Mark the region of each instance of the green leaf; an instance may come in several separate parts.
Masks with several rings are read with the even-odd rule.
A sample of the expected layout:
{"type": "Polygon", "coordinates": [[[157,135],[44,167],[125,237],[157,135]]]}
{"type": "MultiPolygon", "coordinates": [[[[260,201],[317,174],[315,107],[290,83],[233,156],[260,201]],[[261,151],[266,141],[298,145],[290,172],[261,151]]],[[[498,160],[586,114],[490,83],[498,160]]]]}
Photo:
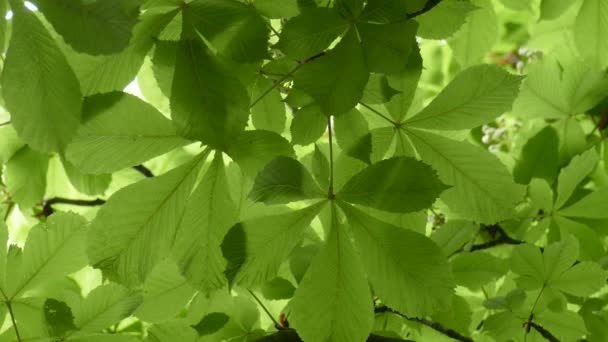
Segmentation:
{"type": "Polygon", "coordinates": [[[291,282],[281,277],[277,277],[266,283],[262,288],[262,292],[265,298],[272,300],[288,299],[292,298],[295,291],[295,288],[291,282]]]}
{"type": "Polygon", "coordinates": [[[561,341],[570,341],[579,339],[582,336],[586,334],[587,330],[585,326],[585,323],[582,318],[578,313],[566,310],[562,312],[554,312],[547,310],[540,314],[539,314],[537,319],[539,324],[556,336],[561,341]]]}
{"type": "Polygon", "coordinates": [[[185,6],[185,15],[191,17],[195,27],[218,51],[222,55],[237,62],[244,63],[255,62],[267,57],[268,28],[265,21],[257,12],[254,7],[235,0],[194,0],[185,6]]]}
{"type": "Polygon", "coordinates": [[[25,144],[19,137],[12,125],[5,125],[0,127],[0,139],[3,143],[0,147],[0,163],[4,164],[18,151],[22,148],[25,144]]]}
{"type": "Polygon", "coordinates": [[[551,126],[547,126],[535,135],[524,145],[520,159],[516,164],[513,170],[513,174],[515,181],[521,184],[528,184],[532,178],[539,178],[547,180],[551,184],[556,177],[559,167],[558,145],[559,143],[557,132],[551,126]]]}
{"type": "Polygon", "coordinates": [[[108,188],[112,179],[112,174],[100,174],[98,175],[84,174],[72,164],[68,161],[62,158],[61,161],[71,185],[80,192],[89,195],[99,195],[104,193],[108,188]]]}
{"type": "Polygon", "coordinates": [[[560,209],[572,195],[577,187],[594,168],[599,160],[597,153],[594,148],[593,148],[573,158],[568,165],[561,170],[558,178],[557,195],[555,203],[555,208],[560,209]]]}
{"type": "Polygon", "coordinates": [[[356,109],[352,109],[344,114],[333,119],[333,126],[337,143],[346,154],[347,155],[360,160],[368,164],[371,163],[370,157],[372,146],[371,136],[367,122],[361,113],[356,109]]]}
{"type": "Polygon", "coordinates": [[[561,274],[557,279],[551,281],[550,285],[554,288],[574,296],[588,296],[600,290],[605,285],[607,277],[606,271],[598,264],[593,262],[582,262],[575,265],[561,274]]]}
{"type": "Polygon", "coordinates": [[[363,50],[354,32],[349,32],[336,47],[325,55],[301,67],[294,77],[294,88],[302,90],[315,99],[325,115],[339,115],[353,108],[361,98],[369,77],[364,58],[363,50]]]}
{"type": "Polygon", "coordinates": [[[470,129],[489,122],[510,109],[513,102],[517,96],[522,78],[508,73],[496,66],[484,65],[471,67],[460,73],[456,77],[436,98],[417,115],[404,122],[410,127],[446,130],[470,129]]]}
{"type": "Polygon", "coordinates": [[[43,309],[45,318],[49,328],[51,336],[60,337],[70,330],[75,330],[74,319],[71,311],[69,307],[66,303],[50,298],[45,301],[43,309]]]}
{"type": "Polygon", "coordinates": [[[521,92],[516,100],[513,104],[513,113],[518,116],[527,118],[538,117],[550,118],[553,117],[563,117],[570,114],[566,98],[562,94],[560,87],[561,81],[561,70],[557,61],[553,58],[548,57],[539,62],[534,63],[530,66],[528,75],[522,86],[521,92]]]}
{"type": "Polygon", "coordinates": [[[540,288],[544,283],[546,279],[545,266],[543,260],[543,256],[538,247],[530,244],[524,244],[515,247],[512,253],[510,262],[511,270],[516,274],[520,275],[520,279],[518,281],[524,280],[534,288],[527,288],[529,289],[540,288]]]}
{"type": "Polygon", "coordinates": [[[87,261],[84,251],[84,237],[86,221],[81,216],[71,213],[56,213],[48,218],[46,223],[35,226],[30,232],[26,241],[21,260],[19,266],[15,265],[15,259],[9,258],[7,269],[10,274],[7,277],[7,287],[2,291],[9,300],[20,296],[40,286],[61,278],[68,274],[78,270],[86,265],[87,261]]]}
{"type": "Polygon", "coordinates": [[[336,195],[341,199],[348,202],[364,205],[386,211],[404,213],[417,211],[430,207],[440,194],[448,187],[439,180],[434,170],[427,165],[412,158],[396,157],[381,161],[368,167],[351,178],[336,195]]]}
{"type": "Polygon", "coordinates": [[[460,220],[451,220],[442,225],[439,229],[435,230],[431,236],[431,238],[436,244],[440,246],[444,253],[444,254],[449,256],[459,250],[473,239],[479,230],[479,226],[470,221],[460,220]]]}
{"type": "Polygon", "coordinates": [[[388,0],[372,0],[367,3],[361,15],[361,20],[379,23],[387,23],[406,20],[409,17],[408,14],[413,14],[422,10],[428,1],[428,0],[396,1],[388,0]]]}
{"type": "Polygon", "coordinates": [[[444,0],[427,12],[420,16],[416,17],[416,21],[420,24],[417,35],[423,38],[436,39],[446,38],[450,36],[460,28],[465,22],[468,15],[477,8],[468,1],[450,0],[444,0]]]}
{"type": "Polygon", "coordinates": [[[79,303],[79,305],[72,308],[75,316],[75,324],[83,333],[90,332],[97,332],[114,324],[129,316],[142,303],[142,297],[140,293],[135,291],[130,290],[121,285],[113,283],[107,283],[96,288],[90,292],[86,298],[79,303]]]}
{"type": "Polygon", "coordinates": [[[416,22],[411,20],[387,24],[377,24],[361,23],[356,25],[361,37],[361,42],[365,57],[368,69],[371,72],[387,74],[393,74],[402,72],[405,68],[410,54],[415,43],[415,36],[418,26],[416,22]]]}
{"type": "Polygon", "coordinates": [[[7,189],[13,200],[24,210],[30,209],[42,201],[46,190],[47,182],[47,172],[49,161],[49,155],[43,154],[35,151],[26,146],[24,146],[12,156],[12,157],[6,164],[6,168],[4,176],[7,189]]]}
{"type": "Polygon", "coordinates": [[[88,97],[85,102],[83,112],[83,122],[74,138],[66,150],[68,160],[83,172],[96,174],[113,172],[140,164],[152,158],[164,154],[189,142],[176,135],[175,130],[170,121],[153,107],[134,96],[120,92],[114,92],[88,97]]]}
{"type": "Polygon", "coordinates": [[[344,227],[338,221],[336,210],[333,206],[331,230],[323,248],[315,258],[299,286],[290,304],[289,322],[297,331],[299,336],[306,341],[364,341],[372,329],[373,317],[372,297],[362,265],[364,258],[360,259],[351,242],[344,227]]]}
{"type": "Polygon", "coordinates": [[[229,316],[223,313],[219,312],[213,312],[204,316],[198,324],[192,326],[197,332],[200,336],[212,334],[219,330],[226,325],[230,318],[229,316]]]}
{"type": "Polygon", "coordinates": [[[148,335],[145,340],[145,342],[172,342],[174,341],[193,342],[197,341],[198,335],[196,330],[191,327],[183,320],[174,320],[163,323],[154,325],[148,330],[148,335]]]}
{"type": "Polygon", "coordinates": [[[603,187],[591,193],[575,203],[565,208],[559,210],[559,213],[564,216],[571,217],[579,217],[601,219],[608,218],[608,203],[605,198],[608,194],[608,187],[603,187]]]}
{"type": "Polygon", "coordinates": [[[11,10],[15,13],[12,21],[13,31],[1,79],[2,91],[6,107],[11,114],[11,122],[21,138],[34,149],[44,151],[61,151],[72,138],[80,122],[82,99],[79,82],[58,45],[34,13],[19,5],[11,10]]]}
{"type": "Polygon", "coordinates": [[[36,0],[39,9],[68,44],[78,51],[90,54],[109,54],[119,52],[127,46],[131,37],[131,32],[137,20],[139,9],[135,7],[127,6],[123,0],[116,0],[76,1],[70,0],[36,0]]]}
{"type": "Polygon", "coordinates": [[[293,144],[306,145],[316,142],[327,130],[328,122],[327,118],[320,110],[319,106],[312,104],[301,108],[297,111],[296,111],[290,127],[291,136],[293,144]]]}
{"type": "Polygon", "coordinates": [[[195,291],[181,274],[175,263],[171,259],[165,262],[159,263],[152,271],[145,280],[143,290],[143,301],[136,310],[133,315],[147,322],[157,323],[169,320],[177,316],[194,295],[195,291]]]}
{"type": "Polygon", "coordinates": [[[121,91],[135,78],[143,63],[144,59],[154,44],[155,39],[163,29],[176,16],[177,8],[169,12],[160,11],[147,11],[141,15],[133,30],[132,38],[125,49],[116,54],[95,56],[68,51],[67,56],[70,63],[80,82],[82,91],[86,95],[116,91],[121,91]]]}
{"type": "Polygon", "coordinates": [[[281,95],[276,87],[275,89],[272,81],[264,77],[258,77],[253,86],[251,98],[256,99],[263,95],[263,98],[251,108],[251,112],[252,122],[255,128],[259,129],[272,131],[280,134],[284,131],[285,125],[285,115],[286,117],[285,105],[282,101],[281,95]],[[267,90],[273,88],[268,94],[264,95],[267,90]]]}
{"type": "Polygon", "coordinates": [[[402,122],[404,117],[407,115],[415,95],[416,91],[422,71],[422,59],[419,48],[415,46],[412,52],[405,68],[402,73],[387,76],[390,86],[401,92],[393,96],[389,102],[385,104],[385,107],[396,122],[402,122]]]}
{"type": "Polygon", "coordinates": [[[222,255],[220,245],[227,231],[237,220],[238,214],[237,207],[230,195],[230,190],[221,153],[216,152],[215,157],[198,185],[188,200],[184,214],[176,233],[175,241],[172,247],[172,253],[182,272],[193,286],[206,292],[221,288],[226,282],[224,271],[226,263],[222,255]]]}
{"type": "Polygon", "coordinates": [[[123,188],[112,195],[105,205],[98,212],[89,229],[87,250],[90,262],[95,267],[102,269],[106,275],[119,280],[124,284],[129,286],[141,284],[157,262],[168,254],[180,220],[185,210],[187,198],[190,194],[199,170],[201,156],[161,176],[145,179],[139,182],[123,188]]]}
{"type": "Polygon", "coordinates": [[[294,159],[286,157],[277,157],[266,166],[258,175],[255,180],[253,187],[248,197],[254,201],[269,204],[282,204],[296,201],[321,198],[325,197],[325,195],[308,171],[301,163],[294,159]]]}
{"type": "Polygon", "coordinates": [[[409,316],[424,316],[448,306],[453,294],[454,283],[447,261],[440,248],[431,240],[423,235],[391,225],[376,219],[349,205],[341,205],[352,228],[357,248],[364,256],[361,260],[372,284],[374,291],[385,304],[409,316]]]}
{"type": "Polygon", "coordinates": [[[471,2],[480,8],[472,12],[467,18],[465,23],[452,37],[449,41],[450,46],[454,52],[454,55],[459,64],[464,67],[471,66],[480,63],[498,40],[498,20],[491,1],[487,0],[475,0],[471,2]]]}
{"type": "Polygon", "coordinates": [[[557,0],[541,0],[540,9],[540,20],[551,20],[557,18],[569,8],[574,2],[563,1],[557,0]]]}
{"type": "Polygon", "coordinates": [[[474,290],[479,289],[486,284],[496,280],[507,273],[508,268],[506,262],[502,259],[485,252],[458,253],[451,261],[452,269],[456,283],[467,287],[474,290]]]}
{"type": "Polygon", "coordinates": [[[361,13],[364,4],[364,0],[337,0],[334,6],[336,8],[338,8],[342,15],[348,19],[353,20],[357,19],[361,13]]]}
{"type": "Polygon", "coordinates": [[[312,174],[314,178],[323,189],[327,189],[329,185],[330,173],[330,167],[329,162],[325,154],[322,152],[317,144],[315,144],[315,150],[312,159],[312,174]]]}
{"type": "Polygon", "coordinates": [[[254,7],[263,15],[269,18],[276,19],[286,18],[290,18],[296,16],[300,13],[300,8],[298,4],[299,0],[286,0],[279,2],[274,1],[276,0],[254,0],[253,3],[254,7]]]}
{"type": "Polygon", "coordinates": [[[279,156],[284,156],[291,157],[295,155],[292,147],[287,140],[278,134],[270,131],[254,130],[256,131],[246,131],[230,142],[226,152],[239,166],[244,173],[249,177],[253,178],[272,160],[279,156]]]}
{"type": "Polygon", "coordinates": [[[246,90],[242,83],[233,75],[231,70],[210,53],[201,40],[185,39],[178,43],[176,63],[171,93],[171,110],[173,121],[179,134],[191,140],[198,140],[214,148],[225,149],[244,129],[248,120],[250,99],[246,90]]]}
{"type": "Polygon", "coordinates": [[[288,56],[299,61],[304,61],[313,56],[321,52],[326,48],[347,29],[348,25],[347,21],[343,19],[335,9],[322,7],[310,9],[306,8],[297,16],[291,19],[286,23],[281,32],[280,39],[277,47],[288,56]]]}
{"type": "Polygon", "coordinates": [[[223,254],[229,261],[227,272],[236,274],[236,281],[242,285],[258,285],[275,277],[280,266],[301,241],[310,223],[327,202],[324,201],[306,208],[277,215],[263,217],[239,223],[232,227],[230,232],[226,236],[222,245],[223,254]],[[245,253],[245,255],[240,255],[241,259],[232,265],[227,255],[240,254],[245,253]]]}
{"type": "Polygon", "coordinates": [[[608,42],[601,38],[608,35],[608,3],[600,0],[584,0],[581,8],[576,18],[576,21],[573,29],[576,45],[583,57],[597,67],[604,68],[607,64],[605,57],[608,53],[608,42]]]}
{"type": "Polygon", "coordinates": [[[361,101],[362,103],[371,104],[381,104],[390,101],[393,96],[401,92],[391,87],[386,76],[378,74],[371,74],[367,84],[364,91],[361,101]]]}
{"type": "Polygon", "coordinates": [[[514,183],[511,176],[504,165],[493,155],[474,145],[449,139],[433,134],[417,130],[406,130],[407,135],[411,140],[423,160],[436,170],[441,181],[453,187],[443,192],[441,198],[452,210],[468,220],[489,224],[500,221],[511,216],[516,203],[523,199],[525,188],[514,183]]]}

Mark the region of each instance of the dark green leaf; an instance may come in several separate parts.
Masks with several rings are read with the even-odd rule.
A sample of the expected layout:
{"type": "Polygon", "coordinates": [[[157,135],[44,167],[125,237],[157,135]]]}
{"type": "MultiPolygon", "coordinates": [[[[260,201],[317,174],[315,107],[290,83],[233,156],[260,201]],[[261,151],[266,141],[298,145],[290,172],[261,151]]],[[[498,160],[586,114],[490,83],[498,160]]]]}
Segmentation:
{"type": "Polygon", "coordinates": [[[523,148],[520,160],[517,163],[513,171],[513,175],[516,182],[523,184],[529,183],[532,178],[541,178],[547,180],[550,184],[557,176],[559,166],[558,153],[558,139],[557,132],[552,127],[548,126],[542,130],[529,140],[523,148]]]}
{"type": "Polygon", "coordinates": [[[449,188],[439,180],[435,171],[427,165],[412,158],[396,157],[381,161],[368,167],[351,178],[340,190],[336,196],[348,202],[364,205],[391,212],[407,213],[427,208],[432,205],[442,192],[449,188]]]}

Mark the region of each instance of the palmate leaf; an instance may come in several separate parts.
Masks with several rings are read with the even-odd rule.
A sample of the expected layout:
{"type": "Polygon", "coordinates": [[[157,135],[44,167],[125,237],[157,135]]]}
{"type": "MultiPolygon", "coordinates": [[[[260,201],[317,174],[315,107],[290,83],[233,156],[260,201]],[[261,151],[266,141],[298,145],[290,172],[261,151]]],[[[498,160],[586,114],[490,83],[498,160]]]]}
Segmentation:
{"type": "Polygon", "coordinates": [[[361,261],[370,280],[375,293],[387,305],[407,315],[420,317],[430,314],[438,309],[448,307],[453,293],[454,283],[447,260],[438,246],[431,240],[423,235],[380,221],[347,204],[340,204],[351,227],[357,249],[362,256],[361,261]]]}
{"type": "Polygon", "coordinates": [[[218,51],[222,55],[237,62],[249,63],[261,60],[268,56],[267,47],[269,30],[264,19],[258,14],[255,8],[234,0],[196,0],[187,4],[187,11],[196,28],[218,51]]]}
{"type": "Polygon", "coordinates": [[[507,273],[508,269],[507,264],[504,259],[496,257],[491,254],[479,251],[470,253],[456,255],[451,261],[452,269],[456,283],[467,287],[471,289],[478,289],[486,284],[496,280],[507,273]]]}
{"type": "Polygon", "coordinates": [[[608,194],[608,187],[604,187],[592,192],[577,202],[565,208],[560,209],[559,213],[564,216],[602,219],[608,218],[608,204],[605,199],[608,194]]]}
{"type": "Polygon", "coordinates": [[[109,283],[100,286],[91,291],[85,299],[71,305],[74,316],[74,322],[78,330],[71,335],[70,338],[75,338],[80,336],[85,337],[90,333],[99,332],[127,317],[141,304],[142,300],[141,292],[130,290],[121,285],[113,283],[109,283]]]}
{"type": "Polygon", "coordinates": [[[546,180],[551,184],[556,177],[559,167],[559,163],[558,148],[559,140],[556,130],[550,126],[547,126],[531,138],[524,146],[522,150],[521,157],[517,162],[513,171],[513,176],[516,182],[523,184],[529,184],[532,178],[541,178],[546,180]]]}
{"type": "Polygon", "coordinates": [[[596,151],[592,148],[580,155],[574,157],[568,165],[561,170],[558,178],[557,197],[555,201],[555,208],[560,209],[572,195],[576,188],[595,167],[599,159],[596,151]]]}
{"type": "Polygon", "coordinates": [[[408,58],[415,45],[415,34],[418,26],[415,21],[409,20],[388,24],[375,24],[363,23],[356,25],[361,37],[361,42],[364,53],[367,66],[370,72],[388,74],[401,73],[406,67],[408,58]]]}
{"type": "Polygon", "coordinates": [[[315,258],[301,282],[289,306],[290,312],[290,322],[304,341],[362,342],[366,339],[372,327],[373,321],[373,311],[371,294],[360,258],[348,236],[345,226],[339,223],[335,207],[332,206],[332,219],[331,230],[323,248],[315,258]]]}
{"type": "Polygon", "coordinates": [[[99,55],[95,56],[68,50],[67,57],[80,83],[83,94],[90,95],[115,91],[121,91],[134,79],[141,67],[147,54],[154,45],[154,39],[178,13],[177,9],[171,9],[167,11],[147,11],[140,16],[133,30],[132,36],[128,46],[120,52],[109,55],[99,55]]]}
{"type": "Polygon", "coordinates": [[[133,315],[147,322],[157,323],[166,321],[175,317],[186,305],[192,298],[195,292],[193,288],[181,274],[179,269],[173,260],[168,259],[158,264],[151,272],[146,279],[143,288],[143,302],[137,308],[133,315]]]}
{"type": "Polygon", "coordinates": [[[423,38],[436,39],[446,38],[450,36],[460,28],[464,24],[467,17],[471,12],[478,8],[468,1],[450,0],[445,0],[436,5],[433,9],[418,17],[416,19],[420,25],[417,35],[423,38]]]}
{"type": "Polygon", "coordinates": [[[231,70],[220,62],[206,47],[201,39],[194,35],[193,28],[187,26],[190,20],[184,20],[184,32],[181,40],[178,44],[176,61],[170,101],[173,121],[179,134],[191,140],[198,140],[214,148],[226,149],[230,141],[237,137],[245,127],[248,119],[250,100],[246,89],[240,81],[233,75],[231,70]]]}
{"type": "Polygon", "coordinates": [[[363,205],[386,211],[404,213],[417,211],[429,207],[439,196],[448,187],[439,180],[433,169],[421,162],[411,158],[397,157],[381,161],[368,167],[351,178],[339,191],[336,195],[339,199],[349,202],[363,205]]]}
{"type": "Polygon", "coordinates": [[[517,96],[522,78],[508,73],[496,66],[480,65],[469,68],[458,74],[438,96],[418,114],[404,122],[409,127],[445,130],[470,129],[490,121],[510,109],[513,102],[517,96]]]}
{"type": "Polygon", "coordinates": [[[238,223],[232,227],[226,236],[222,244],[222,249],[224,256],[228,261],[226,273],[231,282],[243,285],[259,285],[275,277],[280,266],[301,241],[310,223],[325,205],[327,201],[323,201],[306,208],[282,214],[263,217],[238,223]]]}
{"type": "Polygon", "coordinates": [[[325,115],[339,115],[353,108],[361,98],[369,77],[361,45],[358,41],[356,35],[353,31],[349,31],[335,48],[323,56],[301,67],[294,77],[294,88],[302,90],[315,99],[325,115]]]}
{"type": "Polygon", "coordinates": [[[491,1],[487,0],[475,0],[471,2],[480,8],[469,14],[464,25],[453,35],[449,41],[449,45],[454,51],[455,57],[459,64],[465,67],[477,64],[483,60],[486,54],[493,46],[497,42],[499,29],[498,20],[491,1]]]}
{"type": "Polygon", "coordinates": [[[441,181],[453,187],[443,192],[441,198],[454,212],[469,220],[488,224],[497,222],[512,216],[516,204],[523,198],[525,188],[516,184],[504,165],[492,154],[468,143],[448,139],[435,134],[407,128],[406,133],[419,153],[423,161],[436,170],[441,181]]]}
{"type": "Polygon", "coordinates": [[[596,67],[603,68],[606,66],[605,56],[608,52],[608,43],[601,38],[608,33],[608,5],[605,1],[597,0],[584,0],[573,29],[575,38],[576,45],[583,56],[596,67]]]}
{"type": "Polygon", "coordinates": [[[221,288],[226,282],[224,271],[226,263],[222,255],[220,245],[227,231],[237,220],[238,213],[236,205],[231,197],[221,152],[216,152],[214,159],[204,175],[201,181],[188,200],[184,214],[176,233],[175,241],[172,247],[172,253],[178,265],[190,284],[206,292],[221,288]]]}
{"type": "Polygon", "coordinates": [[[33,150],[27,146],[25,146],[17,151],[6,164],[6,168],[4,176],[7,189],[14,201],[24,209],[32,208],[43,200],[47,184],[47,173],[50,156],[33,150]]]}
{"type": "Polygon", "coordinates": [[[29,234],[22,253],[19,258],[8,258],[6,268],[7,272],[6,279],[6,286],[2,289],[2,293],[6,300],[20,297],[42,285],[61,278],[70,273],[78,270],[88,264],[84,248],[85,230],[86,221],[81,216],[71,213],[58,213],[50,216],[45,224],[40,224],[34,227],[29,234]]]}
{"type": "Polygon", "coordinates": [[[266,166],[258,175],[248,197],[254,201],[269,204],[282,204],[301,200],[322,198],[326,196],[305,167],[301,163],[294,159],[286,157],[277,157],[266,166]]]}
{"type": "Polygon", "coordinates": [[[160,259],[168,255],[178,225],[186,207],[186,203],[198,174],[202,158],[207,155],[204,153],[189,162],[160,176],[146,179],[121,189],[112,195],[105,205],[101,208],[92,222],[88,232],[87,251],[92,266],[102,269],[108,276],[130,286],[141,284],[147,275],[160,259]]]}
{"type": "Polygon", "coordinates": [[[73,140],[66,150],[67,158],[77,167],[84,172],[97,174],[117,171],[124,168],[134,166],[188,143],[188,141],[178,136],[171,122],[153,107],[134,96],[120,92],[114,92],[100,95],[95,95],[86,99],[83,110],[83,122],[73,140]]]}
{"type": "Polygon", "coordinates": [[[573,2],[554,0],[542,0],[540,6],[540,20],[550,20],[554,19],[558,17],[570,7],[573,3],[573,2]]]}
{"type": "Polygon", "coordinates": [[[562,241],[549,244],[541,255],[538,247],[528,244],[517,246],[514,250],[511,260],[511,270],[522,277],[518,281],[524,281],[531,289],[549,286],[553,288],[575,296],[587,296],[599,290],[604,284],[608,275],[596,262],[585,262],[575,263],[579,253],[579,244],[572,236],[566,236],[562,241]]]}
{"type": "Polygon", "coordinates": [[[328,8],[320,8],[308,9],[303,9],[300,14],[287,22],[281,33],[280,39],[277,47],[288,56],[297,60],[303,61],[319,53],[329,46],[332,42],[346,30],[348,26],[348,22],[341,17],[336,9],[328,8]]]}
{"type": "Polygon", "coordinates": [[[137,20],[139,10],[137,6],[132,7],[121,0],[105,0],[87,1],[79,0],[75,1],[69,0],[35,0],[38,7],[62,38],[77,51],[92,54],[107,54],[119,52],[127,46],[131,37],[131,31],[137,20]]]}
{"type": "Polygon", "coordinates": [[[80,122],[82,99],[79,82],[59,47],[42,23],[34,13],[24,8],[21,1],[11,1],[11,6],[14,13],[13,24],[13,32],[1,78],[2,92],[6,107],[11,114],[11,122],[21,138],[33,148],[42,151],[61,151],[72,138],[80,122]]]}

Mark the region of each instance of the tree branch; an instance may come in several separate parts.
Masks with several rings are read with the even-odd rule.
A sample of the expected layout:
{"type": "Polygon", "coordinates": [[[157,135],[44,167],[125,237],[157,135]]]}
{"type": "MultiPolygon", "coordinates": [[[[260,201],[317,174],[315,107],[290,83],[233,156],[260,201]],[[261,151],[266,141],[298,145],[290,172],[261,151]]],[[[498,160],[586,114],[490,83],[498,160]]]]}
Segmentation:
{"type": "Polygon", "coordinates": [[[149,178],[154,177],[154,175],[151,170],[144,166],[145,165],[140,164],[140,165],[133,166],[133,170],[134,169],[144,175],[144,176],[149,178]]]}
{"type": "Polygon", "coordinates": [[[472,253],[472,251],[488,249],[496,246],[503,245],[517,245],[525,243],[524,241],[514,239],[509,236],[500,225],[496,224],[483,227],[494,237],[498,234],[498,237],[491,241],[479,244],[473,245],[470,250],[472,253]]]}
{"type": "Polygon", "coordinates": [[[385,306],[381,306],[376,308],[375,309],[375,313],[390,313],[395,314],[407,320],[415,322],[422,324],[455,340],[463,342],[474,342],[471,338],[463,335],[452,329],[445,327],[439,323],[427,319],[414,317],[409,317],[395,310],[385,306]]]}
{"type": "Polygon", "coordinates": [[[408,19],[411,19],[421,15],[431,10],[440,3],[441,3],[442,0],[429,0],[426,4],[422,10],[409,14],[407,15],[408,19]]]}
{"type": "Polygon", "coordinates": [[[11,124],[11,121],[10,120],[5,122],[0,123],[0,127],[5,126],[11,124]]]}
{"type": "MultiPolygon", "coordinates": [[[[301,338],[297,334],[295,330],[291,329],[285,329],[272,334],[256,340],[255,342],[303,342],[301,338]]],[[[385,337],[373,334],[370,335],[365,342],[415,342],[415,341],[396,338],[385,337]]]]}
{"type": "Polygon", "coordinates": [[[536,323],[532,322],[529,322],[529,325],[542,335],[541,336],[551,342],[560,342],[560,340],[547,330],[540,325],[536,323]]]}
{"type": "Polygon", "coordinates": [[[37,216],[47,217],[54,213],[54,209],[51,207],[55,204],[65,204],[79,206],[96,206],[103,205],[106,201],[98,198],[93,200],[70,199],[59,197],[54,197],[41,202],[42,210],[37,216]]]}

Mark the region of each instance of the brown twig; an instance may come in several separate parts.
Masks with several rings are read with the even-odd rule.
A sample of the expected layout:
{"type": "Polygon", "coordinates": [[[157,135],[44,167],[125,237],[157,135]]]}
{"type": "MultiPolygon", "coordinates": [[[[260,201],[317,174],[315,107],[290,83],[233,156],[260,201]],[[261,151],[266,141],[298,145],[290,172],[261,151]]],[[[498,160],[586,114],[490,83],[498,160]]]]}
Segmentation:
{"type": "Polygon", "coordinates": [[[154,177],[154,175],[151,170],[144,166],[145,165],[140,164],[140,165],[133,166],[133,170],[134,169],[144,175],[144,176],[149,178],[154,177]]]}
{"type": "Polygon", "coordinates": [[[390,313],[395,314],[409,321],[416,322],[426,326],[449,337],[458,341],[465,342],[474,342],[471,338],[463,335],[452,329],[445,327],[439,323],[424,318],[412,317],[407,316],[395,310],[385,306],[380,306],[375,309],[375,313],[390,313]]]}
{"type": "Polygon", "coordinates": [[[70,199],[59,197],[54,197],[41,202],[42,211],[37,215],[43,217],[47,217],[53,214],[54,210],[52,206],[56,204],[63,204],[79,206],[96,206],[103,205],[106,201],[98,198],[93,200],[70,199]]]}

